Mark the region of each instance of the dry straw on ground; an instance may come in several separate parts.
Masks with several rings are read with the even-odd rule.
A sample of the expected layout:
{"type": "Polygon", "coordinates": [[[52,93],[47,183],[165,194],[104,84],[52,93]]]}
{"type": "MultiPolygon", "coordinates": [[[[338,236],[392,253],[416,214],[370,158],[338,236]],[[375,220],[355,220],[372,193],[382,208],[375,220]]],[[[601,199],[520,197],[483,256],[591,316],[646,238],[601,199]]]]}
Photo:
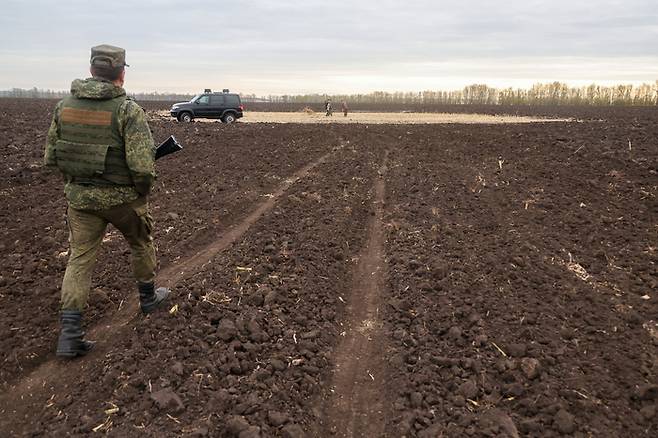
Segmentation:
{"type": "MultiPolygon", "coordinates": [[[[442,113],[387,113],[365,112],[351,113],[346,117],[341,115],[327,116],[323,113],[304,111],[298,112],[254,112],[246,111],[243,118],[239,119],[239,123],[349,123],[372,124],[435,124],[452,123],[475,124],[530,123],[542,122],[571,121],[567,119],[556,119],[500,115],[442,113]]],[[[168,111],[158,111],[157,115],[166,118],[170,118],[168,111]]],[[[196,119],[201,122],[215,122],[218,120],[208,119],[196,119]]]]}

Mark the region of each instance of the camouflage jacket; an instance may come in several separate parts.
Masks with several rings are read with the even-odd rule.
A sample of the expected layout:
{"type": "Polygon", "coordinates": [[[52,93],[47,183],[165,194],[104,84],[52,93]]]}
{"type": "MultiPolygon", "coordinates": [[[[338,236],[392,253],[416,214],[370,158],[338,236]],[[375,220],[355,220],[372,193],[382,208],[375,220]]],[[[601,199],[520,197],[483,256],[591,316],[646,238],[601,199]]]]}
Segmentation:
{"type": "MultiPolygon", "coordinates": [[[[128,98],[118,109],[118,122],[120,133],[125,145],[126,162],[135,186],[111,186],[107,187],[89,186],[83,186],[67,180],[64,190],[69,206],[76,209],[89,210],[102,210],[135,200],[148,192],[155,178],[154,160],[155,154],[155,147],[144,111],[138,104],[128,98]]],[[[125,90],[107,81],[93,78],[83,80],[77,79],[71,84],[71,93],[75,98],[100,100],[116,98],[125,94],[125,90]]],[[[59,137],[59,120],[62,108],[62,100],[55,108],[52,122],[47,137],[44,158],[44,165],[50,167],[56,167],[55,154],[55,145],[59,137]]]]}

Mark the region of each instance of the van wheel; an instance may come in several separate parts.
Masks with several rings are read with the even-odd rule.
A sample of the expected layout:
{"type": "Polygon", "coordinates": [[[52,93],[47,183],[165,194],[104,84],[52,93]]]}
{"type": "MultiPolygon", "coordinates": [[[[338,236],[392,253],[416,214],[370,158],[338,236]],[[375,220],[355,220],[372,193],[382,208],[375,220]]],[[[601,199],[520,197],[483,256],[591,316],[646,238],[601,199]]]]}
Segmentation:
{"type": "Polygon", "coordinates": [[[193,120],[192,114],[188,112],[182,112],[178,117],[178,121],[181,122],[189,123],[190,122],[193,120]]]}
{"type": "Polygon", "coordinates": [[[225,115],[224,115],[222,119],[223,122],[229,124],[235,122],[236,119],[234,114],[230,113],[225,115]]]}

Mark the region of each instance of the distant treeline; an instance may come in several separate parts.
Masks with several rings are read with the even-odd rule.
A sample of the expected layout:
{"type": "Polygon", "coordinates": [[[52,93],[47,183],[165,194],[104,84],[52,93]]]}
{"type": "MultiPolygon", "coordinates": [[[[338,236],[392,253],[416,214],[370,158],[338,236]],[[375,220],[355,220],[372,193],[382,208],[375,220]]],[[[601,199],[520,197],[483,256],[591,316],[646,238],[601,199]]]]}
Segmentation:
{"type": "MultiPolygon", "coordinates": [[[[60,99],[70,94],[69,91],[59,91],[38,89],[35,87],[31,89],[14,88],[10,90],[0,90],[0,97],[31,98],[60,99]]],[[[188,101],[195,95],[191,94],[184,94],[166,93],[153,92],[149,93],[129,93],[130,96],[137,100],[148,101],[188,101]]]]}
{"type": "MultiPolygon", "coordinates": [[[[601,86],[595,84],[581,87],[571,87],[564,83],[556,82],[534,85],[530,89],[510,88],[500,89],[481,84],[474,84],[455,91],[388,92],[380,91],[364,94],[340,95],[315,94],[299,95],[274,95],[259,97],[254,94],[242,94],[242,99],[246,102],[305,103],[320,103],[330,98],[335,102],[345,101],[360,104],[410,104],[505,105],[582,105],[603,106],[622,105],[653,106],[658,105],[658,80],[654,84],[601,86]]],[[[43,98],[61,98],[69,93],[64,91],[41,90],[36,88],[27,90],[16,88],[0,92],[0,97],[43,98]]],[[[137,100],[148,101],[185,101],[191,99],[194,95],[151,92],[129,94],[137,100]]]]}
{"type": "Polygon", "coordinates": [[[624,105],[650,106],[658,104],[658,80],[654,84],[603,86],[594,84],[581,87],[570,87],[566,84],[558,82],[534,85],[531,89],[516,89],[512,88],[500,89],[481,84],[470,85],[461,90],[453,91],[393,92],[376,91],[372,93],[351,95],[323,95],[318,94],[286,96],[268,96],[267,101],[285,103],[322,103],[328,96],[335,102],[345,101],[355,103],[380,104],[413,104],[512,105],[584,105],[601,106],[624,105]]]}

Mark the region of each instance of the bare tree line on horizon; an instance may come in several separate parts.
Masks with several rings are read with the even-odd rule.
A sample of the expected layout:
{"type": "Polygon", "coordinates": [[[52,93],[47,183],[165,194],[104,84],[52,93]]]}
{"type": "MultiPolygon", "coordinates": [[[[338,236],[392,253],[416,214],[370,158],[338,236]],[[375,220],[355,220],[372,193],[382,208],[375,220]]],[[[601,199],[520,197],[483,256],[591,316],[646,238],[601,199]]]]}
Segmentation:
{"type": "Polygon", "coordinates": [[[366,94],[346,95],[323,95],[319,94],[282,96],[268,96],[267,101],[287,103],[317,103],[329,98],[335,101],[346,101],[354,103],[416,104],[509,105],[581,105],[604,106],[622,105],[653,106],[658,105],[658,80],[653,84],[642,84],[638,86],[623,84],[612,86],[601,86],[594,84],[581,87],[571,87],[564,83],[556,82],[533,85],[530,89],[512,88],[499,89],[482,84],[473,84],[455,91],[390,92],[378,91],[366,94]]]}
{"type": "MultiPolygon", "coordinates": [[[[595,84],[579,87],[571,87],[566,83],[556,82],[535,84],[530,89],[512,88],[499,89],[482,84],[468,85],[461,90],[449,91],[393,92],[377,91],[371,93],[343,95],[314,94],[298,95],[271,95],[260,98],[254,94],[240,94],[244,102],[303,103],[322,103],[328,98],[338,101],[344,100],[352,103],[365,104],[424,104],[503,105],[582,105],[605,106],[619,105],[624,106],[658,106],[658,80],[652,84],[644,83],[640,85],[622,84],[611,86],[600,86],[595,84]]],[[[43,98],[58,99],[69,95],[68,91],[41,90],[35,87],[31,89],[14,88],[10,90],[0,90],[0,97],[25,98],[43,98]]],[[[152,93],[130,93],[130,96],[139,101],[184,101],[192,99],[192,94],[150,92],[152,93]]]]}

